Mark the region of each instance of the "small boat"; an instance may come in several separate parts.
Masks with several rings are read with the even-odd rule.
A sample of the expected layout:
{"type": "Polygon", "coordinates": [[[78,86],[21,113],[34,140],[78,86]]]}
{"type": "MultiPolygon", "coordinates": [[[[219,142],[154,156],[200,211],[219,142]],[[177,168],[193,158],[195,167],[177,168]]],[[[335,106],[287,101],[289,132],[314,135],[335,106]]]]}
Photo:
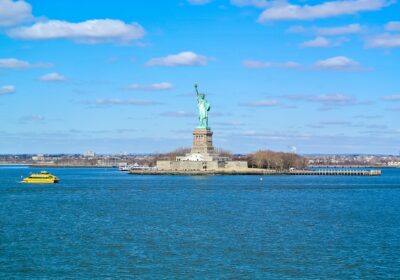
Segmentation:
{"type": "Polygon", "coordinates": [[[145,170],[152,169],[154,168],[144,165],[139,165],[138,163],[134,163],[134,164],[127,165],[129,164],[121,165],[119,168],[119,170],[124,172],[128,172],[132,170],[145,170]]]}
{"type": "Polygon", "coordinates": [[[131,167],[130,165],[123,165],[125,166],[120,166],[119,169],[121,171],[126,172],[130,171],[131,167]]]}
{"type": "Polygon", "coordinates": [[[35,184],[48,184],[59,183],[60,180],[55,176],[51,174],[46,171],[41,171],[40,173],[32,174],[28,177],[24,179],[23,179],[22,183],[35,184]]]}

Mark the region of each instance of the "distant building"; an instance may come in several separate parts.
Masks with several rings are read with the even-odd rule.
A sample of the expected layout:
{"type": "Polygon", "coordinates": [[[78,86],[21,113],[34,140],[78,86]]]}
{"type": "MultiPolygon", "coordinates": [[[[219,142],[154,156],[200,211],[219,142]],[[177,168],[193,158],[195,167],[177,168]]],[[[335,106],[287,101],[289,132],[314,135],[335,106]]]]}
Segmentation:
{"type": "Polygon", "coordinates": [[[44,161],[45,159],[44,155],[42,154],[37,154],[36,156],[32,156],[32,161],[44,161]]]}
{"type": "Polygon", "coordinates": [[[83,156],[88,158],[92,158],[96,157],[96,156],[95,152],[91,151],[86,151],[83,155],[83,156]]]}

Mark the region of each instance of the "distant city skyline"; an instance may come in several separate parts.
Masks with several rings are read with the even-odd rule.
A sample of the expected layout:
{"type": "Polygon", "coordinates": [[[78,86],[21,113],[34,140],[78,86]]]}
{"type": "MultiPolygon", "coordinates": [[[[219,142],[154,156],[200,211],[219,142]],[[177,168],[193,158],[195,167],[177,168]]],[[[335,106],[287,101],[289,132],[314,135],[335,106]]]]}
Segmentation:
{"type": "Polygon", "coordinates": [[[397,120],[400,112],[400,83],[398,79],[400,55],[400,3],[391,0],[307,1],[227,0],[100,1],[0,0],[0,154],[81,153],[90,150],[100,154],[124,152],[131,153],[156,153],[191,146],[192,132],[197,123],[194,83],[199,83],[199,92],[205,92],[212,106],[209,123],[214,132],[214,145],[238,153],[247,153],[262,149],[281,151],[295,151],[302,154],[400,154],[400,126],[397,120]]]}

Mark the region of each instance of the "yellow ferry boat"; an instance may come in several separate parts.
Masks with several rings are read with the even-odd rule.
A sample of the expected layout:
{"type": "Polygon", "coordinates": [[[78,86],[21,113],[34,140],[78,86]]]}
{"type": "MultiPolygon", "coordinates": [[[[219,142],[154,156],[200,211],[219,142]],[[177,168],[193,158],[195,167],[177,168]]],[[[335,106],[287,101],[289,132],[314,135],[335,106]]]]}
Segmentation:
{"type": "Polygon", "coordinates": [[[28,177],[24,179],[23,179],[22,183],[37,184],[48,184],[59,183],[59,181],[58,177],[54,176],[55,175],[50,174],[46,171],[41,171],[41,172],[36,174],[32,174],[28,177]]]}

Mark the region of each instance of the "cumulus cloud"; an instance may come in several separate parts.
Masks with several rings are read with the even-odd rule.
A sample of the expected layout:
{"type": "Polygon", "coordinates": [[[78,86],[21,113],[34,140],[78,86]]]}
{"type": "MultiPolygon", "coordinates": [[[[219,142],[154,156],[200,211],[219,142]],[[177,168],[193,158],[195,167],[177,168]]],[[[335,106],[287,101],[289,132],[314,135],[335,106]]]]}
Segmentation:
{"type": "Polygon", "coordinates": [[[324,37],[318,37],[316,38],[302,43],[301,46],[302,47],[306,48],[309,47],[328,47],[332,46],[332,42],[326,38],[324,37]]]}
{"type": "Polygon", "coordinates": [[[328,121],[323,121],[316,124],[311,124],[307,125],[308,127],[313,128],[326,128],[332,126],[338,126],[343,127],[355,129],[353,128],[362,128],[380,130],[386,129],[389,128],[385,125],[379,124],[373,124],[371,123],[371,119],[366,123],[362,122],[342,121],[338,120],[328,121]]]}
{"type": "Polygon", "coordinates": [[[326,36],[346,35],[353,34],[357,34],[361,32],[363,27],[359,24],[350,24],[350,25],[331,27],[319,27],[315,28],[315,33],[319,35],[326,36]]]}
{"type": "Polygon", "coordinates": [[[352,105],[357,104],[356,99],[353,97],[348,95],[340,94],[322,94],[320,95],[315,95],[317,96],[309,95],[290,95],[282,96],[285,98],[292,101],[305,101],[319,103],[327,107],[352,105]]]}
{"type": "Polygon", "coordinates": [[[389,96],[385,96],[384,95],[383,100],[390,101],[400,101],[400,95],[391,95],[389,96]]]}
{"type": "Polygon", "coordinates": [[[148,66],[165,66],[169,67],[180,66],[202,66],[207,65],[207,64],[210,59],[202,55],[200,55],[190,51],[186,51],[180,53],[163,57],[158,58],[154,58],[148,61],[145,65],[148,66]]]}
{"type": "Polygon", "coordinates": [[[32,9],[31,5],[26,2],[22,0],[17,1],[9,0],[0,0],[0,26],[6,26],[4,27],[16,25],[32,19],[33,18],[32,13],[32,9]]]}
{"type": "Polygon", "coordinates": [[[52,65],[53,64],[45,63],[39,63],[33,64],[26,61],[21,60],[13,58],[5,58],[1,59],[0,57],[0,70],[1,68],[14,69],[18,69],[37,68],[35,67],[42,68],[51,67],[52,65]]]}
{"type": "Polygon", "coordinates": [[[123,21],[110,19],[95,19],[77,23],[73,23],[59,20],[51,20],[44,22],[39,22],[27,27],[20,27],[9,30],[7,33],[10,37],[19,39],[32,40],[59,39],[69,39],[77,42],[86,43],[122,42],[129,42],[141,38],[145,35],[145,31],[143,27],[137,23],[126,24],[123,21]]]}
{"type": "Polygon", "coordinates": [[[155,105],[160,103],[154,101],[148,100],[128,99],[127,100],[121,99],[98,99],[95,101],[95,105],[107,106],[120,105],[125,105],[142,106],[155,105]]]}
{"type": "Polygon", "coordinates": [[[362,114],[360,115],[356,115],[352,118],[359,119],[364,119],[368,120],[373,119],[379,119],[384,117],[381,115],[366,115],[362,114]]]}
{"type": "Polygon", "coordinates": [[[20,122],[24,123],[29,122],[41,122],[45,121],[45,117],[41,115],[28,115],[24,116],[20,118],[20,122]]]}
{"type": "Polygon", "coordinates": [[[252,130],[245,130],[243,131],[237,131],[240,133],[235,137],[246,136],[244,137],[249,136],[254,139],[256,138],[259,139],[275,141],[279,141],[281,144],[283,140],[288,140],[293,141],[295,138],[297,143],[300,139],[309,139],[311,135],[307,134],[307,133],[295,131],[285,132],[259,132],[252,130]]]}
{"type": "Polygon", "coordinates": [[[313,6],[309,5],[294,5],[287,2],[279,2],[268,8],[260,15],[259,20],[261,22],[283,20],[308,20],[335,17],[345,15],[350,15],[359,13],[359,12],[379,10],[391,4],[394,1],[386,0],[349,0],[345,1],[330,1],[319,4],[313,6]]]}
{"type": "Polygon", "coordinates": [[[290,69],[297,68],[301,67],[301,64],[294,62],[290,61],[282,63],[269,62],[265,61],[249,60],[245,60],[244,62],[243,60],[243,65],[247,68],[251,68],[255,69],[260,68],[288,68],[290,69]]]}
{"type": "Polygon", "coordinates": [[[39,80],[44,81],[65,81],[66,79],[65,77],[57,73],[53,72],[54,73],[49,73],[44,75],[39,78],[39,80]]]}
{"type": "Polygon", "coordinates": [[[6,86],[1,86],[0,89],[0,95],[12,94],[13,93],[16,91],[15,86],[11,85],[4,85],[6,86]]]}
{"type": "Polygon", "coordinates": [[[315,48],[332,47],[336,47],[341,45],[349,39],[345,38],[330,39],[323,37],[319,36],[321,37],[315,37],[317,38],[307,41],[303,42],[303,43],[299,45],[304,48],[315,48]]]}
{"type": "Polygon", "coordinates": [[[309,100],[316,102],[323,103],[321,104],[332,106],[332,105],[336,106],[341,105],[341,106],[346,105],[353,104],[355,100],[354,97],[346,95],[340,94],[323,94],[325,95],[320,95],[312,98],[309,100]]]}
{"type": "Polygon", "coordinates": [[[368,39],[367,40],[366,46],[372,48],[396,48],[400,47],[400,35],[398,34],[382,34],[370,38],[368,39]]]}
{"type": "Polygon", "coordinates": [[[210,3],[213,0],[187,0],[188,3],[194,5],[202,5],[210,3]]]}
{"type": "Polygon", "coordinates": [[[28,68],[32,65],[31,64],[25,61],[20,60],[13,58],[6,58],[4,59],[0,59],[0,68],[28,68]]]}
{"type": "Polygon", "coordinates": [[[288,28],[287,32],[292,33],[298,33],[313,34],[319,36],[330,36],[347,35],[358,34],[362,32],[363,28],[360,24],[351,24],[342,26],[324,27],[318,27],[316,26],[308,28],[301,26],[292,26],[288,28]]]}
{"type": "Polygon", "coordinates": [[[323,126],[352,126],[353,124],[352,122],[346,121],[323,121],[319,123],[323,126]]]}
{"type": "Polygon", "coordinates": [[[215,122],[214,124],[215,126],[224,127],[229,128],[227,127],[232,127],[234,128],[242,126],[243,124],[242,122],[234,121],[230,121],[228,122],[215,122]]]}
{"type": "MultiPolygon", "coordinates": [[[[266,68],[279,68],[298,69],[302,69],[306,70],[310,69],[325,70],[348,71],[360,71],[365,69],[361,67],[360,63],[347,57],[343,56],[338,56],[318,61],[311,65],[300,64],[296,62],[277,63],[253,60],[247,60],[243,61],[244,67],[249,68],[255,69],[266,68]]],[[[311,41],[307,43],[308,48],[312,46],[317,47],[321,47],[326,45],[324,41],[320,42],[316,41],[311,41]]],[[[341,43],[339,41],[335,41],[332,45],[341,43]]]]}
{"type": "Polygon", "coordinates": [[[127,89],[137,91],[160,91],[169,90],[173,88],[173,85],[170,83],[166,82],[163,82],[159,83],[154,83],[149,85],[145,85],[133,84],[128,86],[127,89]]]}
{"type": "Polygon", "coordinates": [[[279,105],[280,103],[276,100],[259,100],[261,101],[249,102],[245,102],[240,104],[241,106],[250,107],[274,107],[279,105]]]}
{"type": "Polygon", "coordinates": [[[385,29],[389,31],[400,31],[400,21],[393,21],[391,22],[390,22],[385,25],[385,29]]]}
{"type": "Polygon", "coordinates": [[[195,115],[194,113],[190,112],[180,111],[176,111],[178,112],[165,112],[160,114],[161,116],[170,117],[181,118],[190,117],[194,117],[195,115]]]}
{"type": "Polygon", "coordinates": [[[319,69],[326,70],[348,71],[353,71],[362,69],[361,68],[360,63],[347,57],[343,56],[337,56],[335,57],[330,58],[323,60],[318,61],[315,63],[315,67],[319,69]]]}
{"type": "Polygon", "coordinates": [[[244,6],[252,6],[258,8],[265,8],[271,6],[271,1],[265,0],[231,0],[231,4],[241,7],[244,6]]]}

